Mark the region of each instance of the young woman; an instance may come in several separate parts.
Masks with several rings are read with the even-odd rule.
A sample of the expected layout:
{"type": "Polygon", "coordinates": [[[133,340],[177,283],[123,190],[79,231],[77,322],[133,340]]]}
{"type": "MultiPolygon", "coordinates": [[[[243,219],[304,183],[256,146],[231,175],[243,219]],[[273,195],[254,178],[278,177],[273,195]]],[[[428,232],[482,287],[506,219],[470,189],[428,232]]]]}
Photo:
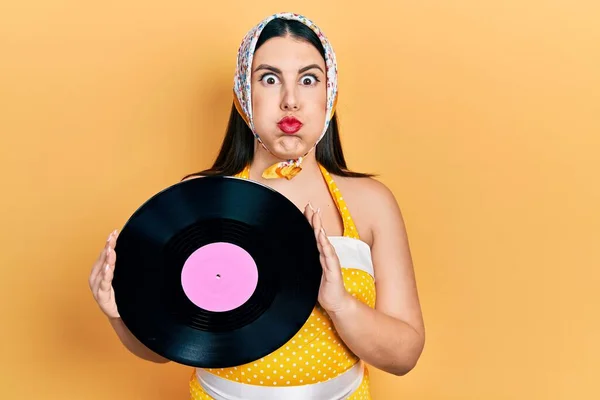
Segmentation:
{"type": "MultiPolygon", "coordinates": [[[[298,14],[284,13],[270,16],[256,26],[246,35],[239,49],[237,70],[234,82],[234,102],[226,135],[219,154],[212,168],[184,177],[188,179],[210,175],[234,176],[259,182],[280,192],[301,209],[312,226],[320,253],[323,273],[317,304],[303,327],[289,342],[268,356],[247,364],[229,368],[195,369],[190,381],[191,399],[262,399],[370,399],[368,372],[364,363],[396,375],[405,375],[415,366],[424,346],[424,328],[406,232],[400,210],[392,193],[370,175],[348,171],[342,150],[335,111],[337,96],[337,67],[335,55],[327,39],[313,22],[298,14]]],[[[90,275],[90,287],[101,309],[107,316],[124,345],[139,357],[156,362],[168,361],[147,348],[133,337],[119,317],[111,285],[116,257],[114,249],[117,238],[116,230],[110,236],[90,275]]]]}

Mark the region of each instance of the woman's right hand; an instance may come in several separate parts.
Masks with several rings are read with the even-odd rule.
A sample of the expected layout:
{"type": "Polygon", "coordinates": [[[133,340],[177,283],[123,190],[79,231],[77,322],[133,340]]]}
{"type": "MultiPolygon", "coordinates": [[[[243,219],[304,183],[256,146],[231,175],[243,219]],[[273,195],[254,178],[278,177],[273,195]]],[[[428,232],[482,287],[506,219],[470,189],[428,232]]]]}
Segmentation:
{"type": "Polygon", "coordinates": [[[120,318],[117,308],[114,291],[112,283],[116,259],[116,253],[114,249],[118,235],[118,231],[114,230],[109,236],[104,248],[93,266],[89,279],[89,285],[93,295],[100,308],[109,319],[116,319],[120,318]]]}

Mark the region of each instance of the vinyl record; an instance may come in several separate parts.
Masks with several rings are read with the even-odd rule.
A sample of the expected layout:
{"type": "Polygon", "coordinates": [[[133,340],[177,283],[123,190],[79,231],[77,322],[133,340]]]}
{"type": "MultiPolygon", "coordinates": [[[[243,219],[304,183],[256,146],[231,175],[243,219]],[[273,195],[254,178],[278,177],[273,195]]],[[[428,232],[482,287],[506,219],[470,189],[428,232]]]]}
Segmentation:
{"type": "Polygon", "coordinates": [[[117,255],[113,285],[118,311],[124,323],[138,340],[158,354],[173,361],[189,366],[211,368],[236,366],[259,359],[278,349],[293,337],[305,323],[317,301],[322,271],[313,230],[302,212],[282,194],[255,182],[233,177],[205,177],[180,182],[156,194],[142,205],[129,219],[121,231],[115,248],[117,255]]]}

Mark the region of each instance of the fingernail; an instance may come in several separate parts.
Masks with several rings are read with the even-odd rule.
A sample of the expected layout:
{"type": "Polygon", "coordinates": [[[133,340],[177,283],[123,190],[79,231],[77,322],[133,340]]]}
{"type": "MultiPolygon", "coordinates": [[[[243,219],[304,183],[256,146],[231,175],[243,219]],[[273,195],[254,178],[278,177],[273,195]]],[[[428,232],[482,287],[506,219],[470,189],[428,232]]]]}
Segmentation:
{"type": "Polygon", "coordinates": [[[111,232],[108,237],[106,241],[109,242],[111,239],[113,235],[113,233],[111,232]]]}
{"type": "Polygon", "coordinates": [[[318,214],[320,214],[321,209],[319,207],[316,212],[318,214]]]}
{"type": "Polygon", "coordinates": [[[308,202],[308,205],[310,209],[314,212],[315,211],[313,207],[312,206],[311,202],[308,202]]]}
{"type": "Polygon", "coordinates": [[[104,269],[105,272],[108,272],[109,268],[109,264],[107,263],[106,262],[104,269]]]}
{"type": "Polygon", "coordinates": [[[326,236],[326,233],[323,227],[320,228],[322,229],[320,229],[322,233],[326,236]]]}

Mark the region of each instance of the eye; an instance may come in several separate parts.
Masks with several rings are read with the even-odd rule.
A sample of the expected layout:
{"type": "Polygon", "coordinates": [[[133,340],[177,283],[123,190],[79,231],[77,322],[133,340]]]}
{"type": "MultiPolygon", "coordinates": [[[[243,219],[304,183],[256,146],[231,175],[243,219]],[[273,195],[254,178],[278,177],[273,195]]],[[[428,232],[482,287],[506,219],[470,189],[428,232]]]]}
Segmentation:
{"type": "Polygon", "coordinates": [[[273,85],[279,83],[279,80],[277,76],[271,73],[267,73],[263,75],[262,75],[259,81],[260,81],[268,85],[273,85]]]}
{"type": "Polygon", "coordinates": [[[301,78],[302,85],[311,86],[316,84],[319,81],[316,76],[312,75],[306,75],[301,78]]]}

